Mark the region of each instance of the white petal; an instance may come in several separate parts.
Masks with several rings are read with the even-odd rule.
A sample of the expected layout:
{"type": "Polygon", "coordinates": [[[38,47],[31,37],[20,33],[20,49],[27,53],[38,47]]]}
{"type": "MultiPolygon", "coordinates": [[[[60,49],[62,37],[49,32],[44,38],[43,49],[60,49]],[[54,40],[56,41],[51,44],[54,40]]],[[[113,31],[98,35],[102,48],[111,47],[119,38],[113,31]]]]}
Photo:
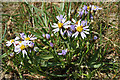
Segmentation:
{"type": "Polygon", "coordinates": [[[89,34],[89,32],[85,31],[83,31],[84,33],[89,34]]]}
{"type": "Polygon", "coordinates": [[[66,18],[66,15],[63,17],[66,18]]]}
{"type": "Polygon", "coordinates": [[[92,5],[89,5],[90,8],[92,5]]]}
{"type": "Polygon", "coordinates": [[[29,38],[30,37],[32,36],[32,34],[30,36],[28,35],[29,38]]]}
{"type": "Polygon", "coordinates": [[[67,25],[71,23],[71,21],[68,21],[63,24],[63,25],[67,25]]]}
{"type": "Polygon", "coordinates": [[[67,28],[71,27],[71,25],[70,25],[66,25],[62,27],[67,28]]]}
{"type": "Polygon", "coordinates": [[[8,47],[13,43],[7,43],[6,46],[8,46],[8,47]]]}
{"type": "Polygon", "coordinates": [[[30,40],[34,40],[38,38],[36,37],[31,37],[30,40]]]}
{"type": "Polygon", "coordinates": [[[7,41],[6,44],[6,46],[10,46],[12,44],[11,41],[7,41]]]}
{"type": "Polygon", "coordinates": [[[79,32],[75,32],[72,36],[73,38],[75,35],[75,38],[78,36],[79,32]]]}
{"type": "Polygon", "coordinates": [[[59,28],[58,28],[51,30],[55,32],[54,33],[58,32],[59,30],[59,28]]]}
{"type": "Polygon", "coordinates": [[[89,31],[89,29],[87,29],[83,28],[83,30],[89,31]]]}
{"type": "Polygon", "coordinates": [[[58,55],[62,55],[62,53],[58,53],[58,55]]]}
{"type": "Polygon", "coordinates": [[[71,34],[68,30],[67,33],[69,38],[71,35],[71,34]]]}
{"type": "Polygon", "coordinates": [[[20,47],[18,47],[16,46],[14,50],[14,52],[20,52],[21,51],[20,47]]]}
{"type": "Polygon", "coordinates": [[[57,25],[52,25],[53,28],[57,28],[59,26],[57,25]]]}
{"type": "Polygon", "coordinates": [[[67,52],[67,49],[64,51],[67,52]]]}
{"type": "Polygon", "coordinates": [[[63,36],[65,34],[67,30],[66,29],[63,33],[63,36]]]}
{"type": "Polygon", "coordinates": [[[25,34],[23,37],[23,38],[27,38],[25,34]]]}
{"type": "Polygon", "coordinates": [[[59,24],[53,23],[53,25],[57,25],[59,24]]]}
{"type": "Polygon", "coordinates": [[[21,38],[17,37],[16,36],[15,40],[19,40],[21,38]]]}
{"type": "Polygon", "coordinates": [[[103,8],[97,8],[101,10],[103,8]]]}
{"type": "Polygon", "coordinates": [[[30,41],[22,41],[21,45],[22,44],[25,44],[30,41]]]}
{"type": "Polygon", "coordinates": [[[57,16],[56,17],[59,21],[59,16],[57,16]]]}
{"type": "Polygon", "coordinates": [[[62,29],[61,28],[60,33],[62,36],[63,34],[62,29]]]}
{"type": "Polygon", "coordinates": [[[84,39],[86,36],[82,31],[81,33],[81,37],[84,39]]]}
{"type": "Polygon", "coordinates": [[[90,26],[86,26],[84,27],[82,28],[84,29],[89,27],[90,26]]]}
{"type": "Polygon", "coordinates": [[[66,18],[63,18],[62,21],[63,24],[66,20],[66,18]]]}
{"type": "Polygon", "coordinates": [[[72,20],[75,24],[77,22],[72,18],[72,20]]]}
{"type": "Polygon", "coordinates": [[[75,36],[75,38],[78,36],[79,32],[77,32],[75,36]]]}
{"type": "Polygon", "coordinates": [[[76,32],[71,36],[74,37],[76,33],[76,32]]]}
{"type": "Polygon", "coordinates": [[[25,53],[27,56],[27,54],[26,50],[22,50],[23,56],[24,57],[25,53]]]}
{"type": "Polygon", "coordinates": [[[7,43],[11,43],[11,39],[10,41],[5,42],[7,43]]]}
{"type": "Polygon", "coordinates": [[[22,51],[20,51],[15,54],[18,54],[22,51]]]}

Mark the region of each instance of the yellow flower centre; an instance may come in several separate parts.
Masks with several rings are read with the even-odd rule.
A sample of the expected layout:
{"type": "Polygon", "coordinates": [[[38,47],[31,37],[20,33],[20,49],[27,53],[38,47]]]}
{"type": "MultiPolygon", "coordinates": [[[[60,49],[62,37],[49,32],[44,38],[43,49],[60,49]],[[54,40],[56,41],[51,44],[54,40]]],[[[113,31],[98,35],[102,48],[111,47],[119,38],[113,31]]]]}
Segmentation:
{"type": "Polygon", "coordinates": [[[89,5],[88,7],[87,5],[87,9],[90,9],[89,5]]]}
{"type": "Polygon", "coordinates": [[[76,29],[78,32],[82,32],[83,28],[82,24],[80,27],[79,25],[76,29]]]}
{"type": "Polygon", "coordinates": [[[22,41],[18,41],[21,43],[22,43],[22,41]]]}
{"type": "Polygon", "coordinates": [[[26,46],[22,45],[20,47],[21,50],[25,49],[25,47],[26,46]]]}
{"type": "Polygon", "coordinates": [[[28,37],[26,38],[24,39],[26,40],[30,40],[30,38],[28,37]]]}
{"type": "Polygon", "coordinates": [[[12,39],[11,42],[12,44],[14,41],[14,39],[12,39]]]}
{"type": "Polygon", "coordinates": [[[96,9],[96,7],[93,8],[96,9]]]}
{"type": "Polygon", "coordinates": [[[61,28],[62,28],[63,24],[64,23],[58,23],[58,27],[61,28]]]}

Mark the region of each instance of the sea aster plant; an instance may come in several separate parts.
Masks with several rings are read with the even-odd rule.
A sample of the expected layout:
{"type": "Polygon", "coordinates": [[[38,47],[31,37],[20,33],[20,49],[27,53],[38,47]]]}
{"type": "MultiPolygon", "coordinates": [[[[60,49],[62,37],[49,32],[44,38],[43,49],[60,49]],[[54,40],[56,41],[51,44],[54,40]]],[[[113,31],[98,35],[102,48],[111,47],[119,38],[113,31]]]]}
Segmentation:
{"type": "Polygon", "coordinates": [[[26,53],[27,56],[27,51],[25,50],[27,46],[26,43],[28,42],[24,41],[21,41],[23,42],[19,43],[19,45],[15,46],[14,52],[18,53],[17,54],[21,52],[21,50],[23,54],[23,58],[26,53]]]}
{"type": "Polygon", "coordinates": [[[91,10],[96,11],[96,10],[100,10],[103,9],[99,7],[94,5],[91,5],[91,10]]]}
{"type": "Polygon", "coordinates": [[[66,16],[63,17],[63,15],[59,15],[61,16],[56,16],[57,20],[58,18],[58,23],[52,23],[55,24],[51,26],[56,29],[53,29],[54,33],[58,32],[59,30],[62,36],[63,34],[63,33],[62,29],[65,28],[65,29],[70,27],[70,25],[68,25],[72,22],[70,21],[66,21],[66,16]]]}
{"type": "Polygon", "coordinates": [[[75,35],[75,39],[77,37],[80,32],[81,36],[83,39],[87,37],[86,36],[85,34],[89,34],[89,32],[86,32],[90,30],[86,28],[90,27],[85,25],[87,24],[86,21],[80,21],[79,19],[78,23],[75,28],[76,28],[76,32],[71,36],[74,37],[75,35]]]}
{"type": "Polygon", "coordinates": [[[24,33],[20,33],[22,39],[26,41],[33,40],[37,39],[37,37],[35,37],[35,35],[30,34],[32,35],[28,35],[28,38],[24,33]]]}
{"type": "Polygon", "coordinates": [[[14,38],[16,39],[11,39],[11,40],[6,42],[6,46],[10,46],[16,42],[16,41],[20,39],[19,37],[14,38]]]}
{"type": "Polygon", "coordinates": [[[84,5],[82,9],[88,13],[87,10],[88,12],[91,8],[91,6],[88,6],[84,5]]]}

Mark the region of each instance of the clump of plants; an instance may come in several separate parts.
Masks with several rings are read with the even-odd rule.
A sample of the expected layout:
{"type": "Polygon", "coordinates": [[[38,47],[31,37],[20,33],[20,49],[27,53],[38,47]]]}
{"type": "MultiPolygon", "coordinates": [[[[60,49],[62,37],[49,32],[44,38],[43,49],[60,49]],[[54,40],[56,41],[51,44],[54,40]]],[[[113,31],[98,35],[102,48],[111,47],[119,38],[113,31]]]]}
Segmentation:
{"type": "MultiPolygon", "coordinates": [[[[32,14],[36,13],[35,14],[40,11],[42,14],[42,18],[38,15],[32,16],[34,18],[34,22],[35,26],[41,26],[36,30],[34,30],[36,27],[33,27],[23,32],[19,33],[19,35],[15,38],[8,41],[6,43],[7,48],[9,49],[6,54],[10,57],[9,58],[18,69],[18,73],[20,76],[20,78],[27,78],[23,76],[25,75],[23,74],[29,74],[33,76],[37,75],[39,78],[54,79],[61,79],[59,80],[66,79],[82,79],[82,78],[87,79],[91,79],[98,73],[96,72],[108,63],[102,63],[103,57],[102,55],[101,57],[101,50],[95,48],[94,43],[100,36],[96,35],[93,35],[92,30],[94,26],[91,25],[92,20],[93,22],[94,16],[98,10],[100,10],[103,8],[93,5],[81,5],[80,9],[75,12],[75,15],[71,15],[71,9],[70,5],[68,9],[65,13],[64,10],[64,6],[60,11],[56,6],[56,9],[53,8],[53,12],[55,12],[57,8],[59,14],[52,15],[54,14],[47,13],[47,8],[45,11],[41,9],[42,10],[40,10],[33,6],[27,3],[25,3],[29,8],[33,8],[35,12],[32,14]]],[[[105,52],[106,51],[102,52],[104,54],[105,52]]]]}

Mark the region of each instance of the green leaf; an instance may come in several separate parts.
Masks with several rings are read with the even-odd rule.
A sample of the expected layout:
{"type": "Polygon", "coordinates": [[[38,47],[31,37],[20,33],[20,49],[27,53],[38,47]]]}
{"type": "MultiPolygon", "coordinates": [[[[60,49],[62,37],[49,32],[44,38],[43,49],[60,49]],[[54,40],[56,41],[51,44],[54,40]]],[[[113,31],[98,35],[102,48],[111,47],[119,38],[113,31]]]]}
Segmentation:
{"type": "Polygon", "coordinates": [[[37,33],[31,30],[30,30],[32,34],[33,34],[37,37],[41,37],[39,36],[43,33],[37,33]]]}
{"type": "Polygon", "coordinates": [[[93,62],[90,66],[90,67],[97,68],[98,68],[104,65],[104,63],[99,63],[93,62]]]}
{"type": "Polygon", "coordinates": [[[59,66],[63,65],[64,64],[53,62],[46,62],[44,61],[43,63],[43,60],[41,64],[43,64],[40,66],[44,67],[48,67],[59,66]]]}
{"type": "Polygon", "coordinates": [[[62,3],[60,3],[61,9],[63,12],[64,8],[64,2],[62,3]]]}
{"type": "Polygon", "coordinates": [[[53,55],[40,55],[41,58],[44,59],[48,60],[54,58],[53,55]]]}
{"type": "Polygon", "coordinates": [[[97,64],[92,66],[95,68],[99,68],[102,64],[97,64]]]}
{"type": "Polygon", "coordinates": [[[9,54],[4,53],[3,55],[0,55],[0,59],[1,59],[7,56],[9,54]]]}

